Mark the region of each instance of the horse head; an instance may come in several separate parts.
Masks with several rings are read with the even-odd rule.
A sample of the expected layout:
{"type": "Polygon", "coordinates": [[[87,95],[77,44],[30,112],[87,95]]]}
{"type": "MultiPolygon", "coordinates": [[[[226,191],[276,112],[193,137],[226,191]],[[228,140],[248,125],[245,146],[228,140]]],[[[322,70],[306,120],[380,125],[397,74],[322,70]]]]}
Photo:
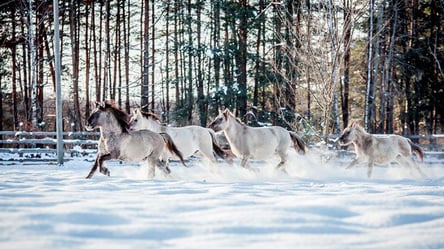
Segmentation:
{"type": "Polygon", "coordinates": [[[136,108],[132,113],[130,117],[129,124],[131,130],[135,130],[148,129],[153,130],[156,126],[163,125],[159,116],[155,114],[155,113],[151,111],[147,112],[143,112],[140,108],[136,108]]]}
{"type": "Polygon", "coordinates": [[[111,125],[116,123],[120,128],[122,132],[127,132],[129,128],[128,121],[128,116],[125,112],[121,111],[113,101],[107,101],[103,102],[96,102],[96,107],[91,114],[87,120],[85,128],[88,130],[93,130],[100,127],[106,126],[111,128],[111,125]]]}
{"type": "Polygon", "coordinates": [[[225,111],[219,111],[219,115],[215,118],[215,120],[211,122],[208,126],[208,127],[216,132],[224,130],[228,127],[228,120],[230,116],[234,116],[233,115],[228,109],[223,110],[225,111]]]}
{"type": "Polygon", "coordinates": [[[138,129],[141,124],[141,122],[138,122],[143,120],[143,117],[142,112],[140,108],[137,108],[133,110],[130,116],[129,122],[128,123],[130,127],[131,130],[138,130],[138,129]]]}
{"type": "Polygon", "coordinates": [[[358,123],[354,122],[353,122],[344,129],[339,138],[339,141],[341,146],[345,146],[349,145],[358,140],[359,136],[363,131],[363,129],[358,123]]]}
{"type": "Polygon", "coordinates": [[[85,127],[86,130],[91,131],[99,127],[100,120],[99,122],[101,112],[104,111],[105,107],[105,103],[96,101],[95,104],[95,108],[90,115],[87,120],[85,127]]]}

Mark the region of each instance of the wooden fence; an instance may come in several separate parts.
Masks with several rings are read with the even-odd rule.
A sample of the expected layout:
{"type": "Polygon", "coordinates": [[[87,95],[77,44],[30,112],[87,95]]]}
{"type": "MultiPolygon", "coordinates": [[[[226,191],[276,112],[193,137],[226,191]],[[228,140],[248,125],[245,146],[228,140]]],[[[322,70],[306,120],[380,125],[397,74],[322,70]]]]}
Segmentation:
{"type": "MultiPolygon", "coordinates": [[[[0,131],[0,161],[11,160],[56,160],[56,156],[57,132],[43,132],[39,131],[35,132],[21,131],[0,131]]],[[[97,151],[98,140],[100,135],[99,132],[63,132],[63,137],[65,156],[68,160],[73,157],[93,155],[94,156],[97,151]]],[[[423,148],[427,156],[439,159],[444,161],[444,134],[436,135],[413,135],[408,137],[423,148]]],[[[346,155],[350,155],[351,151],[341,149],[338,154],[346,155]]],[[[340,149],[337,145],[329,148],[340,149]]],[[[333,135],[332,138],[338,137],[333,135]]]]}
{"type": "MultiPolygon", "coordinates": [[[[37,161],[42,160],[55,160],[57,140],[57,132],[43,132],[39,131],[35,132],[19,131],[0,131],[0,156],[0,161],[29,160],[37,161]]],[[[68,158],[81,156],[85,156],[96,153],[99,135],[99,132],[63,132],[63,138],[65,157],[68,158]]]]}

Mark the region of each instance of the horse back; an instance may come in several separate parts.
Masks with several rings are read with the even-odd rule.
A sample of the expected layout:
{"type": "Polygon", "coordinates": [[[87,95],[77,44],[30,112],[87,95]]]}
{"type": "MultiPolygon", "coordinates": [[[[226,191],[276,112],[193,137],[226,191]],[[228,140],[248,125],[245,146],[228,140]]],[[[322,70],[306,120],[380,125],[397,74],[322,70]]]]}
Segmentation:
{"type": "Polygon", "coordinates": [[[129,133],[122,134],[118,139],[107,141],[107,146],[110,150],[109,153],[113,152],[117,154],[119,159],[127,161],[142,161],[148,157],[159,158],[164,148],[164,142],[162,137],[157,133],[153,132],[149,130],[140,130],[138,131],[133,131],[129,133]]]}
{"type": "Polygon", "coordinates": [[[376,157],[381,157],[394,158],[399,155],[406,156],[411,156],[412,152],[412,148],[407,138],[397,135],[388,135],[380,137],[378,136],[373,136],[373,142],[369,147],[373,152],[372,154],[376,157]]]}
{"type": "Polygon", "coordinates": [[[273,147],[278,150],[283,149],[287,149],[290,145],[292,140],[288,131],[282,127],[278,126],[271,126],[269,127],[247,127],[252,130],[250,130],[250,134],[248,134],[248,138],[255,140],[254,145],[261,147],[265,145],[263,144],[268,144],[268,146],[273,147]]]}

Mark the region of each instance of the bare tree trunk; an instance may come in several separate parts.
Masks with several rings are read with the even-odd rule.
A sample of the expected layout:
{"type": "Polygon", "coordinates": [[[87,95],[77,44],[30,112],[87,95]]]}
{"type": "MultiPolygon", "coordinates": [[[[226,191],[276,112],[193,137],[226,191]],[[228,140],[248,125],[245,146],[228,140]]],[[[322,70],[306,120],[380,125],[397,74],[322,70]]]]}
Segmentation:
{"type": "Polygon", "coordinates": [[[169,91],[170,75],[169,73],[170,69],[170,63],[169,56],[170,52],[169,45],[170,33],[169,28],[170,22],[169,24],[170,16],[170,1],[167,1],[166,6],[166,18],[165,43],[165,47],[166,61],[165,65],[166,69],[165,82],[166,95],[165,104],[165,113],[164,117],[166,122],[169,123],[170,103],[169,95],[170,95],[169,91]]]}
{"type": "Polygon", "coordinates": [[[37,19],[36,21],[37,25],[36,40],[36,49],[37,54],[36,58],[37,62],[37,75],[38,75],[36,88],[37,110],[36,117],[37,115],[37,124],[39,128],[43,128],[41,126],[43,119],[43,106],[44,96],[43,92],[44,82],[44,39],[44,24],[43,9],[45,8],[45,4],[43,3],[36,8],[36,15],[37,19]]]}
{"type": "Polygon", "coordinates": [[[242,117],[246,114],[247,110],[247,31],[247,22],[248,0],[240,0],[241,7],[240,5],[242,15],[241,15],[239,24],[238,28],[239,42],[239,53],[237,57],[238,59],[237,65],[238,69],[238,74],[237,78],[239,87],[239,93],[237,97],[237,115],[242,117]]]}
{"type": "MultiPolygon", "coordinates": [[[[11,47],[12,65],[11,67],[12,71],[11,79],[12,81],[12,98],[13,104],[12,102],[13,114],[13,130],[16,130],[18,126],[19,121],[18,120],[17,99],[17,45],[19,44],[14,44],[12,48],[11,47]]],[[[16,25],[15,12],[11,11],[12,29],[12,40],[15,41],[16,39],[16,25]]],[[[3,120],[3,117],[1,117],[1,120],[3,120]]],[[[0,102],[3,103],[3,101],[0,102]]],[[[0,109],[3,110],[3,108],[0,109]]]]}
{"type": "Polygon", "coordinates": [[[152,6],[151,10],[152,8],[151,14],[152,12],[151,18],[152,16],[151,23],[151,29],[152,27],[151,34],[151,83],[151,109],[154,110],[155,108],[155,34],[155,6],[155,0],[151,0],[152,6]]]}
{"type": "MultiPolygon", "coordinates": [[[[92,1],[91,4],[92,8],[92,10],[91,17],[92,15],[91,22],[92,37],[93,47],[94,65],[94,69],[95,91],[95,101],[100,101],[101,99],[101,79],[100,70],[101,66],[99,63],[100,59],[97,58],[101,56],[98,52],[97,45],[96,23],[94,18],[96,14],[94,1],[92,1]]],[[[101,11],[100,14],[100,19],[99,34],[101,37],[101,11]]],[[[99,44],[102,39],[100,38],[99,38],[99,44]]],[[[99,47],[101,47],[100,44],[99,47]]]]}
{"type": "Polygon", "coordinates": [[[393,133],[393,97],[394,99],[393,92],[393,86],[392,80],[394,80],[396,73],[396,69],[392,65],[394,49],[395,42],[396,38],[396,34],[398,26],[397,24],[398,20],[398,4],[396,0],[390,8],[393,12],[391,30],[392,32],[389,41],[389,49],[387,58],[385,61],[385,80],[384,80],[387,85],[388,94],[385,95],[387,99],[386,108],[386,132],[389,134],[393,133]]]}
{"type": "MultiPolygon", "coordinates": [[[[213,18],[214,26],[212,34],[213,39],[212,37],[213,46],[215,49],[214,54],[213,68],[214,66],[214,83],[216,91],[220,91],[220,84],[221,62],[221,55],[220,50],[221,52],[220,42],[221,36],[220,38],[221,25],[220,20],[221,22],[220,9],[220,1],[212,1],[213,7],[213,18]]],[[[219,94],[216,95],[215,104],[216,108],[219,109],[221,108],[221,104],[219,96],[219,94]]]]}
{"type": "Polygon", "coordinates": [[[343,85],[341,85],[341,104],[342,116],[343,128],[347,127],[349,118],[349,99],[350,77],[350,60],[351,48],[350,50],[351,41],[352,9],[352,5],[351,0],[343,0],[344,16],[344,33],[345,33],[343,42],[344,46],[344,53],[343,62],[344,70],[343,81],[343,85]]]}
{"type": "Polygon", "coordinates": [[[384,12],[382,3],[377,3],[377,19],[376,25],[375,46],[374,53],[375,51],[374,60],[374,86],[372,90],[375,98],[374,103],[374,118],[371,122],[373,123],[372,127],[370,131],[376,133],[381,133],[383,128],[384,121],[385,115],[385,99],[382,95],[386,92],[384,78],[384,73],[383,68],[379,67],[384,64],[384,56],[383,45],[386,41],[386,31],[383,27],[385,17],[383,14],[384,12]],[[377,101],[376,97],[378,88],[379,90],[379,118],[377,115],[377,101]]]}
{"type": "Polygon", "coordinates": [[[265,5],[264,0],[260,0],[259,3],[259,18],[257,21],[259,22],[258,27],[256,39],[256,54],[255,71],[253,97],[253,106],[257,108],[259,101],[259,87],[263,73],[261,65],[263,63],[260,54],[262,39],[262,34],[265,30],[264,18],[263,14],[264,15],[263,11],[265,10],[265,5]]]}
{"type": "Polygon", "coordinates": [[[373,36],[374,24],[373,20],[374,10],[373,12],[374,6],[374,0],[370,0],[369,5],[369,18],[368,43],[367,65],[366,90],[365,102],[364,125],[364,129],[372,131],[372,122],[374,119],[374,93],[372,90],[374,86],[373,75],[373,36]]]}
{"type": "MultiPolygon", "coordinates": [[[[89,10],[91,5],[85,4],[85,34],[84,38],[85,46],[85,101],[86,99],[85,108],[85,117],[89,117],[90,115],[90,82],[89,84],[90,78],[90,73],[91,67],[90,69],[91,64],[90,59],[90,39],[89,32],[90,28],[89,24],[90,12],[89,10]]],[[[94,19],[94,15],[91,15],[91,19],[94,19]]]]}
{"type": "MultiPolygon", "coordinates": [[[[274,9],[275,13],[273,17],[273,22],[275,30],[274,31],[275,35],[274,40],[274,47],[275,52],[274,59],[274,65],[275,77],[273,85],[274,94],[273,107],[273,111],[278,112],[280,111],[282,94],[281,92],[282,80],[283,77],[280,77],[282,73],[282,68],[283,56],[281,40],[282,28],[282,20],[281,16],[283,7],[281,4],[275,4],[274,9]]],[[[276,120],[273,120],[273,122],[276,126],[276,120]]]]}
{"type": "Polygon", "coordinates": [[[105,1],[105,11],[106,15],[105,26],[105,46],[106,44],[105,50],[104,71],[104,75],[103,73],[104,78],[103,87],[102,94],[103,92],[103,100],[105,100],[112,96],[110,80],[110,73],[111,51],[111,40],[110,23],[111,19],[110,6],[110,1],[105,1]]]}
{"type": "Polygon", "coordinates": [[[197,30],[197,103],[199,115],[199,118],[200,126],[206,127],[207,115],[205,94],[204,91],[204,84],[202,75],[203,73],[202,69],[201,46],[202,46],[201,41],[201,13],[202,5],[203,4],[199,3],[196,7],[197,23],[196,22],[197,30]]]}
{"type": "Polygon", "coordinates": [[[192,5],[191,0],[188,0],[187,5],[187,23],[188,45],[188,52],[187,75],[187,79],[188,83],[186,96],[187,108],[186,107],[187,115],[187,119],[188,121],[192,121],[192,115],[194,106],[193,87],[193,76],[192,72],[193,64],[192,59],[193,61],[193,48],[192,50],[193,45],[192,22],[192,5]]]}
{"type": "MultiPolygon", "coordinates": [[[[31,94],[30,90],[31,80],[31,72],[29,72],[31,67],[30,58],[30,54],[29,43],[23,42],[22,45],[22,51],[23,63],[22,67],[23,71],[23,76],[22,80],[19,80],[20,84],[21,92],[24,94],[23,101],[24,110],[25,114],[25,118],[28,122],[31,118],[32,113],[31,106],[31,100],[30,102],[31,94]]],[[[26,18],[21,18],[22,22],[21,23],[21,33],[25,35],[25,28],[27,21],[29,24],[30,17],[26,18]]]]}
{"type": "Polygon", "coordinates": [[[181,105],[180,100],[180,95],[179,86],[180,88],[179,79],[179,44],[178,46],[179,40],[178,28],[179,22],[179,15],[178,11],[179,7],[179,1],[175,1],[173,16],[174,14],[174,33],[173,38],[175,42],[174,43],[174,49],[173,47],[174,53],[174,61],[177,63],[174,63],[175,83],[175,100],[176,110],[179,105],[181,105]]]}
{"type": "Polygon", "coordinates": [[[73,0],[71,1],[70,16],[70,33],[72,53],[72,81],[73,87],[72,94],[73,92],[74,112],[74,121],[76,130],[82,130],[81,120],[81,116],[79,100],[79,69],[80,65],[79,55],[80,51],[79,50],[79,19],[80,17],[77,12],[79,8],[76,4],[78,2],[73,0]]]}
{"type": "Polygon", "coordinates": [[[142,110],[147,111],[149,106],[148,92],[149,90],[149,16],[149,0],[144,0],[143,3],[144,4],[143,9],[144,22],[143,28],[144,26],[143,35],[143,71],[141,89],[141,103],[140,103],[142,110]]]}
{"type": "Polygon", "coordinates": [[[120,96],[116,96],[118,81],[118,73],[121,71],[118,71],[118,64],[120,56],[120,27],[121,23],[120,8],[120,0],[118,0],[117,3],[117,11],[115,23],[115,28],[114,32],[115,34],[114,39],[113,54],[112,52],[113,58],[113,69],[112,84],[110,84],[110,99],[115,99],[120,107],[121,101],[120,96]]]}
{"type": "MultiPolygon", "coordinates": [[[[131,28],[130,24],[131,16],[131,0],[127,0],[127,10],[126,17],[124,12],[123,17],[124,33],[124,50],[125,78],[126,85],[125,105],[125,109],[127,113],[130,113],[130,98],[129,91],[130,93],[129,84],[130,84],[129,71],[130,66],[129,61],[130,36],[131,32],[130,33],[131,28]]],[[[123,7],[125,4],[125,0],[123,0],[123,7]]],[[[123,12],[126,11],[124,6],[123,12]]]]}
{"type": "MultiPolygon", "coordinates": [[[[312,115],[311,110],[311,68],[310,63],[306,63],[306,68],[307,90],[307,119],[310,120],[312,115]]],[[[311,5],[310,0],[306,0],[307,10],[308,10],[307,17],[307,42],[306,46],[308,51],[311,51],[311,17],[312,19],[311,5]]]]}

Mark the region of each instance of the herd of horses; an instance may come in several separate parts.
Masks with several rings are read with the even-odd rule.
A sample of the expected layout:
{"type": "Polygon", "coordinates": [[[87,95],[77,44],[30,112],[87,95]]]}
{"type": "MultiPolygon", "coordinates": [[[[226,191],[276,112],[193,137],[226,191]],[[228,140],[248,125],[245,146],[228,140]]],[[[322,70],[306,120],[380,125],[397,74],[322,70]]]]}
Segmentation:
{"type": "MultiPolygon", "coordinates": [[[[296,152],[303,155],[308,151],[308,146],[298,135],[279,126],[251,127],[243,123],[227,109],[221,111],[208,127],[195,126],[173,127],[163,124],[156,114],[143,112],[139,109],[134,110],[130,115],[123,111],[112,101],[96,102],[96,106],[86,123],[86,130],[100,129],[100,134],[97,156],[87,178],[91,178],[98,168],[101,173],[109,176],[110,172],[103,163],[108,160],[119,160],[131,162],[145,162],[148,168],[148,177],[154,177],[156,168],[165,175],[172,173],[167,163],[169,159],[178,159],[185,167],[188,167],[183,160],[197,153],[207,160],[212,167],[217,167],[217,156],[231,164],[233,155],[239,159],[242,167],[250,169],[249,159],[264,160],[276,154],[280,159],[276,169],[286,173],[286,162],[288,158],[288,148],[293,147],[296,152]],[[229,144],[231,154],[220,147],[216,138],[216,132],[223,132],[229,144]]],[[[423,157],[423,151],[409,139],[398,135],[390,135],[382,137],[369,134],[354,121],[342,133],[338,139],[341,146],[354,145],[356,157],[347,168],[367,162],[367,176],[371,177],[372,169],[374,164],[387,164],[394,161],[411,169],[415,168],[421,176],[425,176],[412,157],[413,152],[422,163],[423,157]]]]}

